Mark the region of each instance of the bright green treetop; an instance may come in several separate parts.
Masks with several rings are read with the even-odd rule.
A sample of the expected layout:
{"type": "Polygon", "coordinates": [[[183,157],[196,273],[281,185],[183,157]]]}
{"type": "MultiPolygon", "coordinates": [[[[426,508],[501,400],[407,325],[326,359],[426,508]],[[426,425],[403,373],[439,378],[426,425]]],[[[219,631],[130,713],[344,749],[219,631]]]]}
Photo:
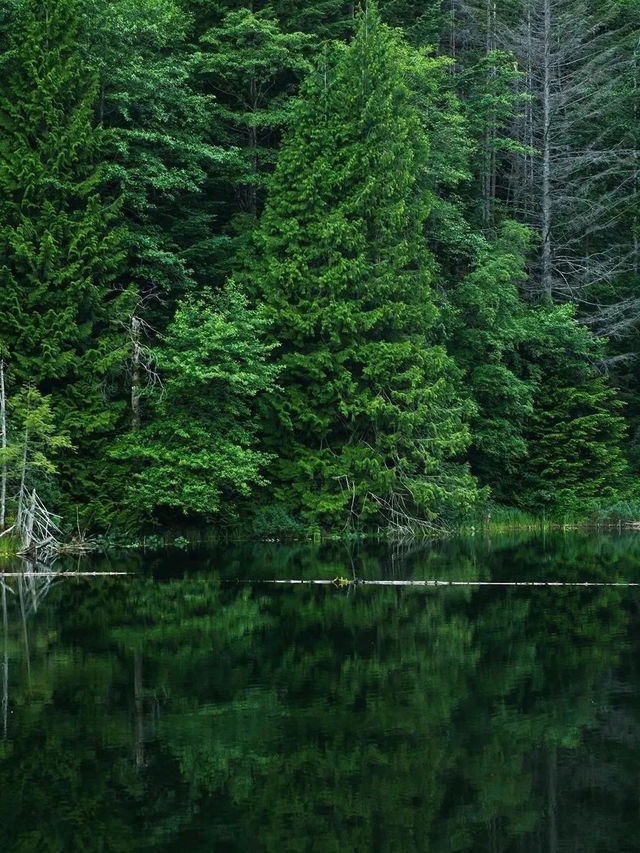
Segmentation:
{"type": "Polygon", "coordinates": [[[140,470],[133,476],[129,493],[130,505],[150,511],[171,509],[190,516],[209,519],[223,512],[227,520],[232,517],[235,503],[239,497],[248,496],[253,486],[266,483],[261,472],[269,458],[256,446],[256,422],[252,402],[258,393],[271,389],[276,370],[267,363],[270,347],[263,343],[266,325],[263,313],[250,310],[238,288],[232,283],[221,293],[186,301],[180,305],[172,323],[156,351],[156,364],[162,383],[152,395],[151,421],[139,431],[124,437],[116,455],[138,463],[140,470]]]}

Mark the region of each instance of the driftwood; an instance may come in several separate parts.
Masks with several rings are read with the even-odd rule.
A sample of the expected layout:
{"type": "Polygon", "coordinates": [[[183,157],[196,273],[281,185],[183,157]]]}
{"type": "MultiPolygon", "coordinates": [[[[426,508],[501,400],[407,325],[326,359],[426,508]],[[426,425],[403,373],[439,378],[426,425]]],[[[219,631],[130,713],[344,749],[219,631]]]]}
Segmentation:
{"type": "Polygon", "coordinates": [[[339,588],[349,588],[362,586],[385,587],[470,587],[474,588],[483,587],[568,587],[572,588],[595,587],[640,587],[640,582],[603,582],[591,581],[587,582],[555,581],[489,581],[432,579],[424,580],[371,580],[351,579],[343,577],[337,577],[333,579],[261,579],[243,580],[237,579],[229,582],[234,583],[284,585],[306,585],[333,586],[339,588]]]}
{"type": "Polygon", "coordinates": [[[18,498],[18,509],[16,519],[13,525],[0,533],[0,537],[12,533],[19,541],[18,556],[37,564],[49,565],[57,556],[67,556],[88,554],[97,550],[99,546],[99,539],[87,536],[78,523],[77,534],[63,542],[60,526],[60,516],[48,510],[34,488],[29,491],[23,486],[18,498]]]}
{"type": "Polygon", "coordinates": [[[21,546],[18,555],[36,561],[44,560],[46,562],[55,554],[60,544],[57,537],[60,533],[58,521],[60,517],[47,509],[37,494],[34,488],[29,495],[21,491],[18,504],[19,508],[18,515],[14,526],[20,538],[21,546]]]}

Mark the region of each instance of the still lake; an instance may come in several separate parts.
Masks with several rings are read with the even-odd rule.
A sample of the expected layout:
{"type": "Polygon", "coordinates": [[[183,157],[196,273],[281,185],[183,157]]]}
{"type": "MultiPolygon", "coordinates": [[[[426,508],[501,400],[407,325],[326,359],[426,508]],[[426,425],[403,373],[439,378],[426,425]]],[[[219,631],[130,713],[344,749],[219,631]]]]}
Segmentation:
{"type": "Polygon", "coordinates": [[[640,583],[640,535],[572,534],[457,539],[433,546],[417,543],[347,545],[267,544],[129,554],[81,562],[81,570],[131,572],[121,577],[5,578],[0,643],[2,690],[0,721],[0,851],[278,851],[489,853],[636,851],[640,848],[640,588],[635,586],[545,587],[270,585],[264,579],[351,579],[640,583]]]}

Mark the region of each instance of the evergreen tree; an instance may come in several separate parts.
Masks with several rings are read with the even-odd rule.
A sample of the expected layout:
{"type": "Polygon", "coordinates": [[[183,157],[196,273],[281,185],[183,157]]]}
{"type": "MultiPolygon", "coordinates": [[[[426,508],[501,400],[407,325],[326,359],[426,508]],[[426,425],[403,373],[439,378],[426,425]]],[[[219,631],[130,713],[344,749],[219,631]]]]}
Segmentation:
{"type": "Polygon", "coordinates": [[[310,3],[305,0],[274,0],[270,4],[274,9],[286,31],[298,31],[315,35],[320,39],[345,39],[353,34],[354,24],[354,14],[358,4],[350,0],[320,0],[310,3]]]}
{"type": "Polygon", "coordinates": [[[269,458],[256,447],[256,419],[251,400],[259,393],[271,389],[276,370],[266,362],[271,348],[263,343],[266,323],[262,312],[251,311],[239,290],[231,282],[222,293],[193,298],[181,303],[175,317],[156,350],[156,365],[163,384],[152,395],[150,420],[142,429],[123,438],[115,452],[122,459],[132,460],[139,470],[131,479],[128,492],[128,504],[168,519],[167,512],[177,510],[182,514],[197,518],[211,519],[222,514],[227,522],[231,520],[238,499],[249,495],[254,486],[266,483],[261,472],[269,458]]]}
{"type": "Polygon", "coordinates": [[[205,193],[216,176],[222,175],[237,158],[223,147],[219,125],[214,121],[212,97],[197,90],[198,53],[187,41],[191,20],[174,0],[82,0],[83,22],[81,36],[88,63],[98,76],[98,93],[94,117],[107,132],[108,164],[103,173],[106,190],[122,199],[122,214],[127,226],[127,281],[134,283],[142,306],[137,312],[159,329],[165,329],[180,297],[217,277],[219,255],[225,243],[215,222],[221,211],[205,193]],[[169,307],[163,311],[156,300],[164,300],[169,307]]]}
{"type": "Polygon", "coordinates": [[[69,436],[58,430],[55,416],[51,406],[51,397],[43,396],[30,382],[8,394],[6,426],[7,437],[6,446],[0,449],[0,465],[6,474],[9,515],[13,518],[23,504],[27,494],[35,487],[46,502],[59,498],[59,492],[53,477],[58,471],[56,460],[60,453],[71,448],[69,436]]]}
{"type": "Polygon", "coordinates": [[[422,47],[430,45],[439,46],[449,15],[449,10],[443,7],[441,0],[380,0],[380,10],[383,21],[392,26],[402,28],[404,37],[413,45],[422,47]]]}
{"type": "Polygon", "coordinates": [[[118,223],[118,205],[105,204],[99,193],[104,136],[92,124],[97,82],[78,49],[78,4],[73,0],[27,0],[15,8],[7,36],[8,48],[3,58],[0,88],[0,335],[18,384],[29,382],[50,398],[58,429],[69,434],[78,451],[78,462],[61,458],[60,469],[72,498],[87,500],[99,489],[101,444],[116,424],[120,409],[110,401],[110,381],[123,361],[123,335],[118,321],[126,315],[127,292],[116,293],[113,286],[122,269],[124,234],[118,223]]]}
{"type": "Polygon", "coordinates": [[[275,161],[279,133],[288,115],[296,88],[308,65],[304,55],[310,51],[310,38],[300,33],[282,33],[272,10],[254,12],[244,8],[227,13],[219,25],[202,35],[200,66],[207,89],[216,99],[215,115],[220,131],[219,137],[226,146],[240,152],[240,158],[226,171],[224,184],[218,192],[227,199],[227,216],[231,234],[253,227],[263,204],[264,186],[275,161]],[[229,203],[229,184],[234,189],[234,203],[229,203]]]}
{"type": "Polygon", "coordinates": [[[418,105],[431,143],[428,155],[427,180],[433,198],[431,214],[426,224],[427,239],[438,265],[434,279],[447,332],[448,351],[465,374],[465,385],[477,408],[471,422],[472,441],[468,453],[471,468],[483,486],[490,486],[494,499],[503,499],[505,487],[510,494],[510,479],[518,462],[528,453],[523,429],[533,410],[534,383],[520,372],[517,356],[518,348],[529,333],[528,308],[519,295],[518,286],[526,279],[525,260],[531,237],[527,228],[507,219],[502,222],[494,239],[481,232],[482,217],[476,216],[477,198],[473,169],[479,147],[486,137],[478,122],[465,115],[468,111],[453,91],[457,84],[450,59],[410,50],[406,58],[418,105]]]}
{"type": "Polygon", "coordinates": [[[415,519],[431,522],[468,507],[475,497],[474,484],[464,468],[453,462],[468,444],[468,430],[463,421],[469,410],[457,391],[458,371],[439,340],[439,319],[430,285],[434,262],[425,247],[423,229],[429,213],[429,197],[424,185],[429,146],[406,81],[405,53],[393,32],[381,23],[377,9],[371,2],[359,18],[356,38],[349,47],[325,55],[316,72],[308,79],[280,155],[258,239],[259,264],[252,273],[261,297],[265,300],[280,343],[281,390],[273,404],[266,428],[271,448],[281,455],[271,470],[280,500],[306,517],[325,524],[374,523],[409,524],[415,519]]]}
{"type": "Polygon", "coordinates": [[[536,386],[529,376],[522,375],[519,356],[520,347],[532,332],[528,319],[531,309],[521,301],[517,286],[525,277],[524,260],[530,237],[526,228],[512,222],[503,224],[501,236],[492,244],[476,236],[478,242],[476,259],[468,273],[450,289],[449,297],[453,312],[450,337],[451,351],[460,367],[464,369],[469,389],[478,409],[472,421],[472,442],[469,452],[471,467],[482,485],[491,486],[492,498],[501,501],[512,494],[514,473],[529,451],[524,432],[533,411],[533,402],[536,386]]]}
{"type": "Polygon", "coordinates": [[[511,501],[533,511],[584,511],[599,501],[615,501],[629,486],[627,465],[621,447],[627,430],[621,412],[622,404],[594,366],[603,354],[603,343],[594,338],[589,330],[575,321],[573,307],[569,305],[549,309],[541,307],[531,312],[529,319],[530,330],[521,349],[525,370],[535,382],[534,411],[523,434],[528,446],[528,457],[517,468],[512,484],[511,501]]]}

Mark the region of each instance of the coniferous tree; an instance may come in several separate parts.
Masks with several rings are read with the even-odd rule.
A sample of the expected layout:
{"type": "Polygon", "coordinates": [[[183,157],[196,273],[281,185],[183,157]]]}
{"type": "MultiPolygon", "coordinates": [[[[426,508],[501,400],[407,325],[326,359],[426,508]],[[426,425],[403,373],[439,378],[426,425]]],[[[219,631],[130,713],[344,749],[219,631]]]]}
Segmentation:
{"type": "Polygon", "coordinates": [[[100,480],[100,446],[116,425],[120,409],[110,398],[110,381],[123,362],[123,335],[119,323],[126,316],[128,293],[116,293],[113,286],[122,268],[124,235],[118,223],[118,204],[106,204],[100,195],[103,136],[92,124],[98,81],[81,56],[78,45],[78,3],[74,0],[28,0],[13,7],[0,84],[0,335],[17,384],[29,382],[50,397],[57,425],[78,448],[78,464],[61,458],[60,468],[68,492],[79,501],[95,496],[100,480]]]}
{"type": "Polygon", "coordinates": [[[621,448],[627,430],[621,413],[622,403],[594,366],[603,355],[603,342],[593,337],[589,330],[575,321],[573,305],[550,308],[541,307],[531,312],[528,321],[530,330],[521,347],[524,371],[535,383],[532,417],[527,422],[524,437],[528,447],[528,455],[517,467],[511,486],[510,500],[533,511],[583,511],[599,501],[613,501],[628,488],[628,467],[621,448]]]}
{"type": "Polygon", "coordinates": [[[51,397],[43,396],[31,383],[27,383],[14,390],[9,384],[6,408],[6,446],[0,449],[0,463],[6,471],[9,516],[15,519],[27,496],[34,489],[48,502],[59,497],[59,490],[53,476],[58,472],[56,461],[59,454],[71,448],[69,436],[58,431],[51,405],[51,397]]]}
{"type": "Polygon", "coordinates": [[[401,28],[404,36],[411,44],[421,47],[432,45],[436,46],[440,43],[450,12],[440,0],[380,0],[380,10],[383,21],[392,26],[401,28]]]}
{"type": "Polygon", "coordinates": [[[123,438],[113,454],[120,458],[132,460],[137,468],[131,479],[128,492],[128,505],[167,517],[167,513],[175,510],[190,517],[208,520],[221,515],[229,522],[239,499],[248,496],[256,485],[265,485],[263,469],[269,458],[258,446],[256,435],[257,421],[252,402],[256,395],[271,390],[276,371],[267,361],[272,347],[264,343],[266,324],[264,312],[249,310],[244,294],[231,282],[221,293],[189,299],[181,303],[172,322],[155,351],[156,367],[163,383],[151,393],[151,418],[141,429],[123,438]]]}
{"type": "Polygon", "coordinates": [[[505,501],[505,495],[511,496],[511,482],[518,465],[527,457],[528,447],[524,434],[533,410],[536,385],[521,369],[519,349],[531,334],[529,316],[531,309],[519,298],[518,285],[525,277],[524,260],[530,237],[526,228],[513,222],[505,222],[496,243],[489,243],[476,235],[476,257],[468,273],[450,287],[449,297],[453,312],[450,336],[450,349],[458,364],[464,369],[468,387],[477,407],[471,426],[472,440],[469,455],[472,470],[482,485],[490,486],[493,500],[505,501]]]}
{"type": "Polygon", "coordinates": [[[219,207],[204,197],[215,177],[226,172],[236,157],[227,151],[213,113],[213,98],[197,89],[198,52],[187,40],[191,21],[175,0],[81,0],[83,12],[81,37],[88,64],[98,76],[98,95],[95,107],[95,119],[107,132],[108,162],[103,174],[106,190],[122,199],[122,214],[127,226],[127,280],[134,283],[142,306],[137,312],[161,330],[165,328],[179,299],[198,285],[208,285],[216,274],[222,239],[217,226],[219,207]],[[167,300],[168,310],[159,310],[158,300],[167,300]]]}
{"type": "Polygon", "coordinates": [[[226,230],[232,234],[241,234],[254,226],[263,205],[266,181],[275,161],[280,132],[289,114],[293,95],[309,63],[305,57],[311,50],[310,38],[301,33],[283,33],[272,10],[256,12],[244,8],[228,12],[219,25],[206,32],[200,39],[201,53],[199,64],[206,88],[216,100],[214,115],[218,123],[220,141],[240,154],[223,175],[224,181],[218,193],[227,199],[226,230]],[[229,201],[230,187],[233,191],[233,202],[229,201]]]}
{"type": "MultiPolygon", "coordinates": [[[[454,91],[458,84],[449,58],[411,51],[407,57],[418,104],[431,142],[427,168],[428,185],[433,195],[432,212],[426,224],[426,236],[438,265],[435,280],[447,333],[448,350],[465,374],[465,385],[477,408],[471,422],[472,439],[468,454],[472,470],[482,486],[490,486],[493,499],[501,499],[516,465],[527,455],[527,445],[523,435],[526,422],[533,410],[534,383],[521,373],[517,360],[518,347],[530,332],[526,319],[530,310],[520,297],[519,286],[526,278],[525,261],[531,238],[528,228],[509,220],[502,220],[494,238],[482,233],[483,217],[476,215],[481,196],[477,196],[474,172],[478,149],[485,143],[485,127],[468,117],[469,105],[464,106],[454,91]]],[[[512,98],[502,108],[507,111],[512,98]]]]}
{"type": "Polygon", "coordinates": [[[392,31],[382,24],[374,3],[359,18],[356,39],[335,58],[328,53],[307,81],[280,155],[258,239],[259,262],[251,274],[261,297],[265,300],[280,344],[281,390],[266,426],[270,446],[281,455],[271,470],[281,501],[307,518],[328,524],[433,521],[474,502],[475,488],[465,469],[453,462],[468,444],[468,431],[463,422],[468,409],[457,391],[458,371],[438,339],[439,318],[430,285],[434,262],[425,247],[423,228],[429,214],[429,196],[424,184],[429,145],[407,84],[405,54],[392,31]]]}
{"type": "Polygon", "coordinates": [[[298,31],[315,35],[320,39],[345,39],[353,35],[354,25],[354,15],[358,4],[350,0],[317,0],[313,4],[303,0],[275,0],[270,4],[282,22],[284,29],[290,32],[298,31]]]}

